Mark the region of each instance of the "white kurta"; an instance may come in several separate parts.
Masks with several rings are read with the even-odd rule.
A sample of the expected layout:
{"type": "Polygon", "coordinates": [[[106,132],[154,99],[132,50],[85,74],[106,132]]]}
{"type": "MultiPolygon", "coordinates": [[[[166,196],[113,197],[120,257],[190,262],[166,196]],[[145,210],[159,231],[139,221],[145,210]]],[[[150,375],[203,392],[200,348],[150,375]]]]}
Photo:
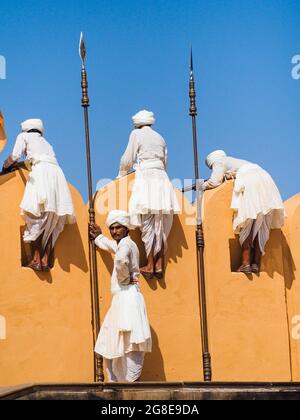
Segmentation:
{"type": "Polygon", "coordinates": [[[131,197],[129,204],[129,210],[132,224],[136,226],[141,226],[141,220],[140,215],[149,214],[171,214],[180,212],[180,208],[173,185],[172,185],[166,172],[167,160],[167,147],[165,142],[161,135],[153,130],[150,126],[133,130],[130,137],[128,146],[121,160],[119,176],[126,175],[133,165],[136,171],[135,180],[131,197]]]}
{"type": "Polygon", "coordinates": [[[75,214],[71,194],[63,172],[59,166],[52,147],[39,133],[21,133],[17,138],[11,157],[13,161],[19,160],[23,154],[31,162],[32,167],[21,204],[20,203],[21,211],[25,219],[27,226],[23,239],[27,242],[35,241],[44,231],[43,246],[45,246],[48,238],[51,234],[53,235],[52,242],[53,247],[58,236],[63,229],[65,223],[75,223],[75,214]]]}
{"type": "Polygon", "coordinates": [[[273,180],[269,174],[259,166],[246,161],[229,157],[224,157],[214,163],[212,174],[209,180],[204,183],[204,189],[214,188],[222,184],[226,177],[234,177],[235,181],[231,207],[235,211],[234,215],[233,228],[235,233],[239,235],[241,244],[248,238],[253,227],[253,239],[258,235],[259,242],[262,253],[269,238],[270,229],[278,229],[282,227],[284,223],[285,214],[284,205],[279,191],[273,180]]]}
{"type": "Polygon", "coordinates": [[[109,310],[102,325],[95,347],[95,352],[107,359],[118,359],[132,352],[151,352],[152,348],[152,344],[150,328],[145,304],[143,296],[138,285],[129,284],[132,279],[139,277],[139,251],[136,245],[129,236],[123,239],[118,243],[101,235],[94,241],[99,248],[115,254],[114,265],[111,281],[112,302],[109,310]]]}

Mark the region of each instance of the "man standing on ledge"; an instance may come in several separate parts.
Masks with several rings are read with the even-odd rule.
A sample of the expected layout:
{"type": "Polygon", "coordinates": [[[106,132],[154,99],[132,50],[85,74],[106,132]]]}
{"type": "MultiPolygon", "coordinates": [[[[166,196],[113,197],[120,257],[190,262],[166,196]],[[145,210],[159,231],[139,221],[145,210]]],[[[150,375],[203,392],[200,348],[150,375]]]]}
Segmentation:
{"type": "Polygon", "coordinates": [[[105,357],[108,380],[110,382],[133,382],[138,381],[141,375],[143,366],[145,353],[152,351],[152,344],[150,328],[144,299],[139,287],[139,251],[136,244],[132,241],[129,235],[130,223],[130,217],[128,213],[118,210],[114,210],[109,213],[107,222],[113,241],[103,235],[100,227],[96,225],[90,225],[90,237],[98,247],[115,255],[114,262],[114,267],[111,279],[112,302],[101,329],[95,347],[95,352],[105,357]]]}
{"type": "Polygon", "coordinates": [[[206,164],[212,171],[211,178],[204,183],[204,189],[210,189],[215,188],[222,184],[227,178],[235,178],[234,188],[231,207],[234,211],[233,229],[235,234],[239,235],[240,243],[242,247],[242,264],[237,271],[248,274],[255,273],[259,273],[260,269],[261,256],[263,255],[267,241],[268,241],[271,229],[280,229],[284,223],[285,214],[284,205],[278,189],[270,175],[258,165],[244,160],[227,156],[225,152],[221,150],[216,150],[206,157],[206,164]]]}
{"type": "Polygon", "coordinates": [[[51,251],[55,244],[66,223],[75,223],[75,215],[71,196],[67,182],[63,173],[57,162],[55,154],[51,145],[47,142],[43,136],[44,130],[43,122],[39,119],[30,119],[25,121],[21,125],[22,133],[18,135],[12,154],[9,157],[4,163],[3,167],[4,171],[9,171],[9,168],[24,155],[30,162],[32,166],[32,171],[27,182],[23,199],[20,205],[22,214],[26,223],[26,229],[23,238],[25,242],[32,242],[33,246],[33,257],[28,267],[36,271],[42,271],[46,272],[50,271],[49,264],[49,258],[51,251]]]}
{"type": "Polygon", "coordinates": [[[135,128],[132,132],[129,139],[129,143],[120,163],[119,177],[127,175],[132,166],[136,171],[133,189],[129,204],[129,210],[132,225],[140,227],[148,261],[146,266],[141,268],[141,272],[146,279],[151,279],[155,276],[160,279],[163,278],[164,272],[163,261],[163,257],[167,249],[167,240],[172,227],[174,213],[179,213],[180,209],[175,191],[170,181],[166,171],[167,165],[167,146],[162,136],[151,128],[155,122],[154,113],[143,110],[132,117],[135,128]]]}

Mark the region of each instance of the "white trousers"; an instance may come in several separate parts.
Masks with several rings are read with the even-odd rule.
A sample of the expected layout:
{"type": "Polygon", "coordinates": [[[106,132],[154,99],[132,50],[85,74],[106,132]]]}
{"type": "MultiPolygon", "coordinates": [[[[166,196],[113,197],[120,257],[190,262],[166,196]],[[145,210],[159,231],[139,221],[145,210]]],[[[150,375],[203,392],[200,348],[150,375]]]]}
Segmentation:
{"type": "Polygon", "coordinates": [[[29,213],[24,213],[24,217],[26,224],[26,229],[23,236],[24,242],[33,242],[37,240],[43,234],[42,242],[42,246],[43,250],[45,249],[48,241],[52,234],[52,248],[53,248],[60,234],[63,230],[67,220],[67,216],[58,216],[54,213],[50,212],[44,212],[41,217],[37,217],[29,213]]]}
{"type": "Polygon", "coordinates": [[[122,357],[115,359],[105,359],[108,382],[135,382],[140,378],[142,371],[144,360],[144,352],[137,352],[131,352],[126,354],[122,357]]]}
{"type": "Polygon", "coordinates": [[[171,231],[173,223],[173,214],[148,214],[146,215],[141,215],[141,223],[142,241],[144,242],[147,258],[154,247],[154,256],[158,254],[161,250],[164,244],[164,253],[167,249],[167,240],[171,231]]]}
{"type": "Polygon", "coordinates": [[[272,222],[273,217],[273,213],[271,210],[267,215],[259,214],[256,220],[249,219],[243,228],[239,235],[240,242],[241,246],[248,238],[252,230],[252,244],[257,235],[261,252],[264,254],[266,244],[269,239],[272,222]]]}

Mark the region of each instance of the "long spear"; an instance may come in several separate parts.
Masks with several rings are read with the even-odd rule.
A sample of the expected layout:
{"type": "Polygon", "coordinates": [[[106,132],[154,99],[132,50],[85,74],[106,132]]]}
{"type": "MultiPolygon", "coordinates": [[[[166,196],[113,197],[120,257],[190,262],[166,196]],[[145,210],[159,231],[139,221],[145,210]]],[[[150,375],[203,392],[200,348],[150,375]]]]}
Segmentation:
{"type": "Polygon", "coordinates": [[[191,49],[190,64],[190,76],[189,87],[190,107],[189,114],[192,118],[193,139],[194,159],[194,163],[196,186],[197,219],[196,235],[197,255],[198,283],[199,302],[201,313],[202,348],[203,358],[203,362],[204,382],[211,382],[212,378],[211,356],[209,350],[208,325],[207,310],[205,277],[204,264],[204,239],[201,212],[201,181],[199,178],[198,153],[197,140],[197,135],[196,118],[197,114],[196,99],[193,64],[193,54],[191,49]]]}
{"type": "MultiPolygon", "coordinates": [[[[81,32],[79,47],[79,53],[82,63],[81,77],[82,97],[82,106],[84,109],[84,115],[86,139],[86,148],[87,166],[88,180],[89,202],[89,224],[95,224],[95,213],[93,196],[92,177],[90,146],[88,107],[90,106],[88,94],[88,88],[87,75],[85,65],[86,50],[83,35],[81,32]]],[[[93,325],[93,331],[94,345],[97,336],[100,330],[100,312],[99,301],[98,278],[96,254],[96,249],[94,241],[89,241],[90,259],[90,267],[92,291],[93,325]]],[[[94,352],[94,378],[96,382],[104,382],[103,365],[103,359],[94,352]]]]}

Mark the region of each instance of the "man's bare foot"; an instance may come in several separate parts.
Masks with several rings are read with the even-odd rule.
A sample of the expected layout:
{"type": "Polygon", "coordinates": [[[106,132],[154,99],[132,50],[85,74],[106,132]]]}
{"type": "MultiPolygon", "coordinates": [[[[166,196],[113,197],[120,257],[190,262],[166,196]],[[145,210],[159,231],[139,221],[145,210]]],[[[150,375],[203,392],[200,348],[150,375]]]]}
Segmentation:
{"type": "Polygon", "coordinates": [[[34,261],[30,261],[32,262],[28,264],[27,267],[30,268],[35,271],[40,272],[42,271],[42,267],[40,263],[34,261]]]}
{"type": "Polygon", "coordinates": [[[237,271],[238,272],[247,274],[251,274],[252,272],[250,264],[242,264],[237,271]]]}
{"type": "Polygon", "coordinates": [[[145,279],[149,280],[153,279],[154,275],[154,270],[152,266],[152,268],[147,266],[140,268],[140,272],[145,278],[145,279]]]}
{"type": "Polygon", "coordinates": [[[158,269],[160,270],[155,270],[155,274],[156,278],[160,280],[164,278],[164,273],[162,269],[158,269]]]}
{"type": "Polygon", "coordinates": [[[258,274],[260,271],[259,265],[254,263],[251,267],[252,273],[258,274]]]}

